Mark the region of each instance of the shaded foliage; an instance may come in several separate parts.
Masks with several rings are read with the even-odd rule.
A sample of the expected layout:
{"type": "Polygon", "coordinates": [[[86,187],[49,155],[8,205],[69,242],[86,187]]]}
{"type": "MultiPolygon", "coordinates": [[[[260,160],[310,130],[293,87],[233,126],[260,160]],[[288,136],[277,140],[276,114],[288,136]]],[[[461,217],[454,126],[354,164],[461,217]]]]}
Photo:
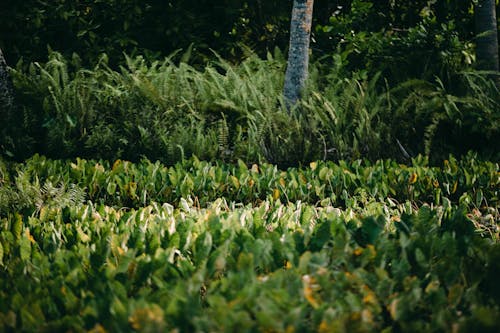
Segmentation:
{"type": "MultiPolygon", "coordinates": [[[[192,44],[196,62],[204,63],[213,56],[209,49],[214,49],[226,59],[240,61],[249,49],[261,56],[277,47],[283,50],[287,47],[290,23],[291,1],[235,0],[184,0],[180,1],[136,0],[88,0],[75,2],[59,0],[47,2],[36,0],[22,1],[4,0],[0,6],[0,45],[6,53],[8,61],[15,62],[22,56],[28,61],[45,61],[47,44],[69,57],[74,51],[80,55],[87,66],[96,62],[101,53],[107,54],[113,67],[118,63],[123,63],[122,52],[129,54],[144,54],[154,57],[169,54],[178,49],[187,50],[192,44]]],[[[427,74],[432,75],[453,72],[465,62],[469,62],[474,34],[473,0],[448,1],[400,1],[340,0],[334,1],[316,0],[312,46],[315,56],[329,55],[333,51],[341,51],[349,65],[346,70],[368,69],[372,74],[384,69],[384,75],[398,81],[427,74]]]]}
{"type": "MultiPolygon", "coordinates": [[[[193,154],[204,159],[244,160],[250,162],[262,159],[285,167],[318,159],[383,158],[390,157],[404,160],[419,153],[425,153],[438,160],[450,153],[461,155],[472,149],[492,158],[499,158],[494,142],[499,138],[499,89],[479,73],[462,73],[451,86],[438,79],[432,81],[416,80],[381,89],[382,80],[380,74],[370,78],[364,72],[346,76],[340,54],[333,65],[319,62],[312,64],[310,79],[302,100],[288,113],[282,95],[285,61],[278,49],[274,55],[268,54],[266,61],[253,55],[234,67],[221,58],[201,71],[183,61],[187,55],[173,55],[162,61],[149,62],[142,58],[125,57],[126,64],[117,71],[109,67],[106,56],[91,70],[81,67],[78,56],[66,61],[59,53],[52,53],[47,64],[31,63],[26,73],[22,64],[13,73],[21,102],[20,109],[28,126],[19,137],[5,135],[1,140],[18,142],[9,152],[17,159],[23,159],[36,152],[59,158],[76,157],[138,160],[143,156],[168,162],[174,162],[193,154]]],[[[14,127],[19,126],[15,117],[4,120],[14,127]]]]}

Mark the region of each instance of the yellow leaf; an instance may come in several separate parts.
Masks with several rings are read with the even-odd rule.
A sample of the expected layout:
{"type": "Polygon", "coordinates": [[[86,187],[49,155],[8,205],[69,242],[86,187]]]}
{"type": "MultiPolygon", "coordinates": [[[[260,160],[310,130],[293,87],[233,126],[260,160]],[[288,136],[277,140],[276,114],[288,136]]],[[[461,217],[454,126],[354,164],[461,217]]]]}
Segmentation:
{"type": "Polygon", "coordinates": [[[375,248],[372,244],[368,244],[366,248],[369,250],[370,254],[370,258],[373,259],[376,257],[376,252],[375,248]]]}
{"type": "Polygon", "coordinates": [[[274,200],[275,200],[279,199],[280,195],[280,191],[279,190],[275,188],[273,191],[273,192],[272,196],[274,200]]]}
{"type": "Polygon", "coordinates": [[[431,293],[437,291],[439,288],[440,284],[438,280],[433,280],[435,281],[432,281],[427,285],[425,289],[425,293],[431,293]]]}
{"type": "Polygon", "coordinates": [[[332,329],[325,320],[324,321],[323,319],[318,328],[318,333],[327,333],[332,332],[332,329]]]}
{"type": "Polygon", "coordinates": [[[112,170],[114,171],[119,167],[122,161],[119,159],[118,159],[113,163],[112,170]]]}
{"type": "Polygon", "coordinates": [[[240,185],[240,183],[238,179],[238,178],[233,175],[231,175],[230,178],[233,186],[237,189],[239,189],[240,185]]]}
{"type": "Polygon", "coordinates": [[[320,304],[318,300],[315,297],[315,290],[319,290],[319,286],[314,283],[316,282],[314,278],[308,275],[306,275],[302,277],[303,283],[303,290],[304,296],[311,306],[316,309],[319,308],[320,304]]]}
{"type": "Polygon", "coordinates": [[[396,320],[399,318],[398,314],[399,316],[397,309],[398,311],[398,306],[399,300],[400,299],[396,298],[389,304],[388,309],[390,314],[392,318],[392,319],[396,320]]]}
{"type": "Polygon", "coordinates": [[[29,239],[32,244],[36,243],[36,242],[33,237],[30,233],[30,230],[27,228],[26,227],[25,234],[26,232],[26,237],[29,239]]]}
{"type": "Polygon", "coordinates": [[[350,319],[352,321],[359,321],[361,317],[361,314],[358,312],[353,312],[352,314],[351,312],[350,319]]]}
{"type": "Polygon", "coordinates": [[[107,332],[101,324],[97,324],[89,331],[87,332],[91,333],[105,333],[107,332]]]}
{"type": "Polygon", "coordinates": [[[137,197],[136,193],[137,187],[137,183],[132,181],[125,185],[125,188],[129,196],[129,197],[133,199],[137,197]]]}
{"type": "Polygon", "coordinates": [[[95,169],[101,172],[104,172],[105,171],[103,166],[98,163],[95,164],[95,169]]]}
{"type": "Polygon", "coordinates": [[[317,162],[311,162],[310,165],[310,167],[313,171],[316,170],[317,166],[317,162]]]}
{"type": "Polygon", "coordinates": [[[363,303],[368,304],[377,304],[377,302],[375,294],[371,291],[370,290],[363,298],[363,303]]]}
{"type": "Polygon", "coordinates": [[[400,222],[401,220],[400,216],[396,215],[391,217],[391,221],[396,222],[400,222]]]}
{"type": "Polygon", "coordinates": [[[82,243],[86,243],[90,242],[91,238],[84,232],[80,226],[79,226],[76,228],[77,234],[79,238],[82,243]]]}
{"type": "Polygon", "coordinates": [[[416,173],[412,173],[410,176],[409,180],[409,184],[414,184],[416,182],[418,177],[416,173]]]}
{"type": "Polygon", "coordinates": [[[366,323],[371,324],[373,323],[373,315],[371,311],[367,309],[364,309],[361,314],[362,321],[366,323]]]}
{"type": "Polygon", "coordinates": [[[139,331],[162,332],[166,328],[166,324],[164,320],[164,312],[162,308],[155,304],[142,308],[136,309],[128,319],[129,323],[133,329],[139,331]]]}
{"type": "Polygon", "coordinates": [[[316,309],[319,308],[319,304],[317,300],[314,297],[312,288],[308,285],[307,284],[304,288],[304,296],[311,306],[316,309]]]}
{"type": "Polygon", "coordinates": [[[284,187],[285,187],[286,184],[284,179],[282,178],[280,178],[279,181],[280,185],[284,187]]]}
{"type": "Polygon", "coordinates": [[[307,178],[301,173],[300,172],[299,177],[300,181],[304,184],[308,183],[307,182],[307,178]]]}

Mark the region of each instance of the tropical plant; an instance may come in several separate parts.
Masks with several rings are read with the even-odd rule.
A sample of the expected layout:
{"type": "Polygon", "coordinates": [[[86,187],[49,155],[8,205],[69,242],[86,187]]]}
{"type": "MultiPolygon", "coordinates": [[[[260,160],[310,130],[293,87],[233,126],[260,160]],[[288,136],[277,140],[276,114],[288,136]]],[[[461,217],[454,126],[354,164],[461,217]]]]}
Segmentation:
{"type": "Polygon", "coordinates": [[[283,94],[286,102],[290,107],[296,104],[302,93],[308,74],[309,54],[309,50],[314,0],[294,0],[293,4],[290,33],[290,42],[287,66],[285,77],[283,94]]]}
{"type": "Polygon", "coordinates": [[[392,208],[383,213],[374,213],[373,207],[365,207],[361,213],[347,212],[329,205],[318,207],[298,202],[285,205],[278,201],[264,201],[255,207],[235,204],[220,198],[201,208],[189,199],[182,199],[177,209],[168,203],[154,203],[138,209],[116,208],[93,202],[77,206],[43,207],[38,215],[25,215],[15,212],[0,220],[0,281],[4,287],[0,291],[0,326],[1,330],[148,331],[241,331],[282,330],[308,332],[326,332],[338,329],[360,332],[368,330],[443,331],[453,325],[464,331],[495,331],[498,327],[499,288],[497,284],[499,244],[474,232],[474,226],[459,208],[434,206],[392,208]]]}
{"type": "Polygon", "coordinates": [[[394,158],[404,160],[419,153],[431,154],[437,161],[449,153],[464,154],[471,148],[492,157],[496,152],[491,148],[498,137],[498,89],[476,73],[461,74],[453,85],[437,78],[432,81],[412,80],[391,88],[380,74],[370,76],[365,72],[346,74],[341,54],[334,57],[334,62],[315,62],[310,67],[310,77],[302,93],[304,97],[290,110],[283,97],[285,59],[278,50],[265,59],[252,55],[239,65],[232,65],[220,58],[201,71],[185,62],[191,53],[174,54],[162,61],[149,62],[142,57],[126,57],[126,65],[118,71],[109,68],[105,55],[91,71],[82,67],[76,54],[70,61],[55,52],[46,64],[32,63],[28,72],[24,72],[22,63],[14,72],[14,82],[22,104],[15,118],[6,119],[9,129],[21,126],[24,130],[15,137],[22,145],[16,145],[12,151],[14,157],[21,160],[36,152],[59,158],[73,157],[139,160],[143,157],[173,163],[194,154],[203,159],[244,160],[250,163],[266,160],[286,167],[319,159],[394,158]],[[455,141],[449,141],[448,128],[457,133],[455,141]],[[476,136],[476,141],[464,139],[471,135],[476,136]]]}

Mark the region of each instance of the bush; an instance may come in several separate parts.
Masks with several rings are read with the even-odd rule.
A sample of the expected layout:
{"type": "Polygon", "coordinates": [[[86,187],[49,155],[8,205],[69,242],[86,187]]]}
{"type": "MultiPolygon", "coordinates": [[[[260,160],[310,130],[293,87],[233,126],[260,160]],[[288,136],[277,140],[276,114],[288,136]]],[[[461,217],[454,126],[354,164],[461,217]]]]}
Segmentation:
{"type": "MultiPolygon", "coordinates": [[[[220,58],[200,71],[183,61],[190,55],[173,55],[162,61],[147,62],[143,57],[125,58],[126,65],[117,71],[110,68],[104,55],[92,70],[82,68],[76,55],[69,61],[57,53],[52,53],[47,64],[31,63],[28,72],[22,71],[23,64],[14,72],[14,82],[21,100],[25,126],[20,138],[1,138],[10,142],[22,142],[13,151],[16,158],[21,159],[35,152],[58,158],[76,157],[138,160],[143,157],[172,163],[193,154],[203,159],[244,160],[250,163],[262,159],[285,167],[320,159],[385,158],[390,157],[403,160],[422,152],[437,159],[450,153],[461,155],[473,148],[495,159],[494,143],[499,137],[499,93],[495,85],[479,73],[463,73],[451,88],[437,78],[434,82],[413,80],[390,88],[380,75],[369,77],[363,72],[347,76],[340,56],[335,57],[333,67],[320,62],[312,64],[310,79],[301,101],[288,113],[281,96],[285,62],[281,53],[277,51],[264,60],[252,55],[239,65],[231,65],[220,58]]],[[[6,119],[7,126],[20,127],[15,119],[6,119]]]]}

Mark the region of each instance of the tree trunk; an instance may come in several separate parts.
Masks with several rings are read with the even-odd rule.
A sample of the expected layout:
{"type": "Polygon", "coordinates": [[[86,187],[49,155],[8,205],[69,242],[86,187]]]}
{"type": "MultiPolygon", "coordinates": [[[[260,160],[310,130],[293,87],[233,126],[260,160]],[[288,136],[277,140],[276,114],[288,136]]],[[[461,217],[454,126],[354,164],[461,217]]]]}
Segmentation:
{"type": "Polygon", "coordinates": [[[12,131],[11,122],[15,113],[15,108],[12,82],[9,75],[7,65],[1,49],[0,50],[0,125],[0,156],[6,154],[6,155],[10,154],[10,150],[12,147],[12,137],[8,134],[12,131]]]}
{"type": "Polygon", "coordinates": [[[314,0],[294,0],[292,13],[290,33],[290,42],[288,60],[283,92],[286,104],[289,109],[292,106],[299,100],[307,78],[308,73],[309,49],[312,20],[313,4],[314,0]]]}
{"type": "Polygon", "coordinates": [[[0,110],[2,110],[0,114],[5,120],[6,112],[13,108],[14,103],[12,83],[10,79],[6,62],[1,49],[0,50],[0,110]]]}
{"type": "Polygon", "coordinates": [[[496,15],[495,0],[479,0],[479,1],[475,9],[476,33],[477,38],[476,53],[477,63],[478,69],[499,72],[498,34],[497,21],[496,15]]]}

